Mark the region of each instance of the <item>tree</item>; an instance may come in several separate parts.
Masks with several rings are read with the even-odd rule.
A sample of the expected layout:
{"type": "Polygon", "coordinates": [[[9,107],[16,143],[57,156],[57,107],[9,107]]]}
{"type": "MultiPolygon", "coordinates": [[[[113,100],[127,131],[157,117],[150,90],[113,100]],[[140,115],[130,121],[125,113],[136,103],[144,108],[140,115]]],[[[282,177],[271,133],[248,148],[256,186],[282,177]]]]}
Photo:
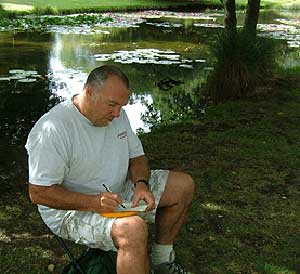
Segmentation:
{"type": "Polygon", "coordinates": [[[224,26],[226,31],[232,32],[236,32],[236,27],[237,23],[235,5],[235,0],[224,0],[224,26]]]}
{"type": "Polygon", "coordinates": [[[259,16],[260,4],[260,0],[248,0],[248,2],[245,20],[244,25],[244,30],[249,33],[256,35],[257,25],[259,16]]]}
{"type": "MultiPolygon", "coordinates": [[[[244,24],[244,31],[250,32],[252,33],[256,32],[257,25],[259,16],[260,4],[260,0],[248,0],[248,2],[246,14],[244,24]]],[[[237,21],[236,17],[235,0],[224,0],[223,5],[224,3],[224,26],[226,31],[234,32],[236,31],[236,27],[237,21]]]]}
{"type": "Polygon", "coordinates": [[[214,69],[208,80],[208,93],[212,101],[218,102],[246,97],[250,94],[255,92],[257,85],[267,76],[274,64],[274,44],[265,38],[257,37],[257,25],[259,16],[260,0],[248,0],[247,8],[244,25],[241,29],[237,28],[237,23],[235,5],[235,0],[224,0],[224,30],[221,34],[216,44],[212,49],[217,61],[214,66],[214,69]]]}

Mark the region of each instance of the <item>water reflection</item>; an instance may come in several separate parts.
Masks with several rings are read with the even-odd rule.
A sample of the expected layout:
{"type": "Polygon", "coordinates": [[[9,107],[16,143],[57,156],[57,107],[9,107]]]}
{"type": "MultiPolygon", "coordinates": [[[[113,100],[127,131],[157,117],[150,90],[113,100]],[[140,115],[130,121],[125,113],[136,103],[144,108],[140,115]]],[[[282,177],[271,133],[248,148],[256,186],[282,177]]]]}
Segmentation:
{"type": "MultiPolygon", "coordinates": [[[[131,81],[133,94],[129,104],[126,108],[134,131],[142,128],[146,131],[150,130],[151,123],[173,121],[191,118],[198,115],[201,108],[201,101],[197,92],[204,85],[213,61],[210,55],[209,48],[214,42],[219,30],[223,25],[223,12],[191,13],[151,12],[128,14],[109,14],[114,18],[112,22],[91,27],[84,26],[73,28],[58,27],[51,28],[51,32],[0,32],[0,94],[2,101],[0,105],[1,117],[1,129],[5,129],[5,135],[20,131],[16,130],[18,124],[30,126],[51,104],[52,100],[69,98],[76,93],[80,92],[88,74],[94,67],[108,63],[116,63],[129,77],[131,81]],[[25,91],[21,91],[9,74],[10,69],[36,70],[41,77],[36,80],[36,85],[26,86],[25,91]],[[9,80],[2,80],[8,76],[9,80]]],[[[277,12],[261,13],[259,28],[262,35],[270,36],[282,39],[287,42],[288,49],[282,63],[282,67],[299,66],[299,17],[292,12],[288,13],[277,12]]],[[[240,12],[238,16],[238,25],[243,23],[244,13],[240,12]]]]}
{"type": "MultiPolygon", "coordinates": [[[[57,33],[54,40],[57,42],[53,44],[53,48],[50,54],[49,67],[49,74],[50,86],[51,92],[62,100],[70,99],[72,96],[81,92],[84,84],[88,75],[88,72],[84,72],[79,69],[75,69],[66,67],[62,61],[61,55],[62,53],[62,41],[57,33]]],[[[151,95],[139,96],[133,93],[131,97],[128,105],[124,107],[127,113],[132,127],[134,131],[136,131],[141,128],[146,132],[149,131],[149,126],[144,125],[140,118],[146,110],[145,104],[142,102],[152,103],[152,99],[151,95]]],[[[92,68],[97,65],[94,64],[90,66],[92,68]]]]}

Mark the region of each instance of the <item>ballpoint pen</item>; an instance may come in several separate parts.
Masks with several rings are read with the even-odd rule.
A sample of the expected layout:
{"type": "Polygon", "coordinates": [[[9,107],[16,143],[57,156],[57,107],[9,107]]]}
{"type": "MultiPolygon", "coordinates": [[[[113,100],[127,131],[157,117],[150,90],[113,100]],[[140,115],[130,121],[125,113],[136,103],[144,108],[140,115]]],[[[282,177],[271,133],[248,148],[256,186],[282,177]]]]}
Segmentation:
{"type": "MultiPolygon", "coordinates": [[[[107,192],[112,193],[112,191],[104,184],[102,184],[105,189],[107,192]]],[[[122,204],[119,205],[123,208],[127,208],[122,204]]]]}

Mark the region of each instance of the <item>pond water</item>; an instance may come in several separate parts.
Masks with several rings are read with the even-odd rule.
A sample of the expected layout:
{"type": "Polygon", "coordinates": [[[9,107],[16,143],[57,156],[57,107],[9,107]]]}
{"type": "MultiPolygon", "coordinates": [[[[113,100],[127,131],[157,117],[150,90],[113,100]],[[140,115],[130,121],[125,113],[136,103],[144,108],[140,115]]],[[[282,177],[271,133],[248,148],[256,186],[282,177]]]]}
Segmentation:
{"type": "MultiPolygon", "coordinates": [[[[28,31],[4,30],[0,31],[0,91],[1,99],[0,108],[1,118],[0,125],[1,135],[6,137],[11,144],[24,143],[25,137],[29,129],[40,115],[60,100],[65,100],[81,90],[89,72],[97,66],[108,63],[120,66],[130,78],[133,92],[129,103],[125,108],[134,131],[149,131],[153,123],[186,119],[201,115],[204,111],[199,100],[198,88],[205,84],[206,77],[212,68],[212,59],[210,49],[223,23],[223,13],[219,11],[211,11],[203,13],[184,13],[149,11],[130,14],[120,13],[108,14],[115,19],[102,25],[75,27],[52,27],[46,31],[28,31]]],[[[259,25],[260,35],[271,36],[286,42],[286,48],[279,57],[282,66],[287,68],[300,66],[300,19],[296,12],[267,11],[261,12],[259,25]]],[[[244,15],[242,11],[238,16],[238,21],[241,25],[244,15]]]]}

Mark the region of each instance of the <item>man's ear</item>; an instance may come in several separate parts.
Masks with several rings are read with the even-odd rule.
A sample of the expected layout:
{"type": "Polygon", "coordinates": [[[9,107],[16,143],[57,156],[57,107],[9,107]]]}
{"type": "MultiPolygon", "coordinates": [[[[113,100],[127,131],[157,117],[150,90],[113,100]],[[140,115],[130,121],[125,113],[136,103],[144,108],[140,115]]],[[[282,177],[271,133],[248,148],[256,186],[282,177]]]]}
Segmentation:
{"type": "Polygon", "coordinates": [[[88,97],[93,96],[93,89],[92,85],[88,84],[86,84],[84,91],[85,95],[88,97]]]}

